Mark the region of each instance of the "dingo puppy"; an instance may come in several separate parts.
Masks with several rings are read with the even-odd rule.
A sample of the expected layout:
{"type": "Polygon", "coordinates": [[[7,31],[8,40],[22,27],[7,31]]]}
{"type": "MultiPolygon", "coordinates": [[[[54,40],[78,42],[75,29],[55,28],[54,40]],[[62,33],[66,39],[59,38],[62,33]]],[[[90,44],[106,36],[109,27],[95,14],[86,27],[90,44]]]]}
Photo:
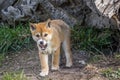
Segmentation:
{"type": "Polygon", "coordinates": [[[40,76],[44,76],[48,75],[49,71],[48,59],[48,55],[51,54],[52,56],[52,70],[58,70],[59,68],[59,62],[60,54],[60,50],[61,44],[65,53],[66,59],[66,67],[71,67],[72,65],[72,54],[70,48],[70,29],[69,27],[64,21],[60,20],[52,20],[48,19],[46,22],[34,23],[30,23],[30,28],[34,41],[36,41],[39,52],[40,61],[41,65],[41,71],[40,76]]]}

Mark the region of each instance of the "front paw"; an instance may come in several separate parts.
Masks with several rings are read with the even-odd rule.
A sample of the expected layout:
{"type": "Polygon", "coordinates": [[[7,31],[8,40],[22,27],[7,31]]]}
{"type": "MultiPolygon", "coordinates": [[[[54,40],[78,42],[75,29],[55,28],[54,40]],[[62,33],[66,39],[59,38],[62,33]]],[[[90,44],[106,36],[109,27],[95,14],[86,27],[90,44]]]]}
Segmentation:
{"type": "Polygon", "coordinates": [[[71,67],[72,66],[72,62],[68,62],[70,63],[66,63],[66,67],[71,67]]]}
{"type": "Polygon", "coordinates": [[[40,73],[41,74],[39,75],[43,77],[48,75],[48,71],[43,71],[40,73]]]}

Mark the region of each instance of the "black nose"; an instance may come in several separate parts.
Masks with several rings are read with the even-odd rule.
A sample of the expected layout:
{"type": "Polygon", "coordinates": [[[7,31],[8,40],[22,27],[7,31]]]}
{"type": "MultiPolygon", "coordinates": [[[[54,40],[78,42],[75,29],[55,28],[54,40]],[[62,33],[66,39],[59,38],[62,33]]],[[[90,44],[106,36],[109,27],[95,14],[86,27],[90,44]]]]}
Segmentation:
{"type": "Polygon", "coordinates": [[[43,45],[43,41],[40,41],[40,44],[43,45]]]}

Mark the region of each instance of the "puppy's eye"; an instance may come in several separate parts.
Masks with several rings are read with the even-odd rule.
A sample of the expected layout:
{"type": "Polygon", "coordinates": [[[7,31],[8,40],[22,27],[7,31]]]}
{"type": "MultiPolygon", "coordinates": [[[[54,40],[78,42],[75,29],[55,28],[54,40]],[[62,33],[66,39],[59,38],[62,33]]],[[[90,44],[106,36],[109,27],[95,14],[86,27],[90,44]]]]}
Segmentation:
{"type": "Polygon", "coordinates": [[[44,34],[44,38],[45,37],[49,34],[44,34]]]}
{"type": "Polygon", "coordinates": [[[36,37],[39,37],[41,35],[37,34],[36,37]]]}

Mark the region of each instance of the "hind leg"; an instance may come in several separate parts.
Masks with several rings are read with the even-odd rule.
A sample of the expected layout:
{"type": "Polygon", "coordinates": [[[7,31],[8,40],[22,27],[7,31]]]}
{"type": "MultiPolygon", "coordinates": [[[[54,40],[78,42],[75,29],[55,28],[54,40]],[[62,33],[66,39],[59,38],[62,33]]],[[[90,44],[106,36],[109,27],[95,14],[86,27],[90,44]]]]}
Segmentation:
{"type": "Polygon", "coordinates": [[[67,37],[66,38],[63,42],[62,46],[65,53],[66,59],[66,67],[71,67],[73,63],[72,62],[72,53],[70,47],[70,39],[71,38],[67,37]]]}

